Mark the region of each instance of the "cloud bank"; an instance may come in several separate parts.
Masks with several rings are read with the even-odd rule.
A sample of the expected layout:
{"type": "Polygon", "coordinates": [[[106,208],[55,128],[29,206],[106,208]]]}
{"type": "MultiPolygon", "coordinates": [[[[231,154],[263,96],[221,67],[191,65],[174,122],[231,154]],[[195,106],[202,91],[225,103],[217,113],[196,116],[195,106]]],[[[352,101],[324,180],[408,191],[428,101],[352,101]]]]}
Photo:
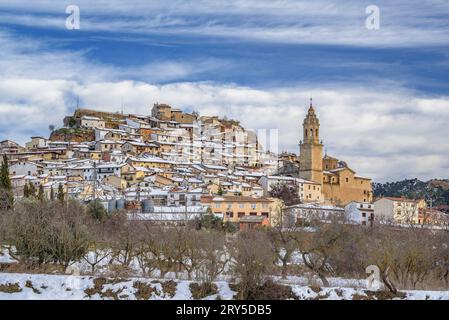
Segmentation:
{"type": "MultiPolygon", "coordinates": [[[[81,8],[81,32],[92,32],[121,33],[149,35],[203,36],[245,40],[301,44],[347,45],[373,47],[394,47],[424,45],[438,45],[446,42],[449,36],[447,17],[449,10],[449,2],[442,0],[376,1],[375,5],[380,8],[380,30],[372,31],[365,28],[366,13],[365,8],[372,3],[357,0],[339,1],[323,0],[313,1],[283,0],[232,0],[226,1],[204,0],[174,0],[164,1],[156,0],[148,1],[138,0],[122,2],[101,0],[97,1],[80,0],[75,3],[81,8]]],[[[38,27],[63,29],[65,25],[65,9],[67,5],[74,4],[70,1],[56,1],[42,0],[31,6],[28,1],[19,0],[0,4],[0,21],[7,24],[38,27]]]]}
{"type": "MultiPolygon", "coordinates": [[[[428,94],[405,87],[403,83],[384,79],[370,82],[370,86],[363,85],[363,75],[349,83],[285,83],[273,86],[255,86],[238,84],[234,81],[212,82],[207,75],[223,72],[230,68],[245,68],[225,58],[150,59],[143,64],[127,66],[96,60],[88,48],[81,50],[67,50],[50,37],[32,37],[0,28],[0,139],[13,139],[23,144],[32,135],[49,135],[49,124],[62,125],[62,118],[74,111],[78,95],[82,107],[119,112],[123,101],[126,113],[148,114],[154,102],[163,102],[188,110],[197,110],[203,115],[219,115],[240,120],[245,127],[253,129],[279,129],[279,149],[298,152],[302,121],[308,108],[309,96],[313,96],[322,127],[321,134],[329,154],[347,161],[359,174],[383,181],[417,177],[422,179],[447,178],[449,147],[447,120],[449,116],[449,94],[428,94]]],[[[153,33],[218,37],[265,42],[302,43],[372,47],[381,46],[392,47],[424,45],[439,45],[448,41],[447,19],[441,19],[448,8],[447,1],[378,2],[384,23],[379,33],[370,33],[363,27],[365,6],[358,1],[349,1],[337,6],[334,2],[321,0],[314,3],[289,0],[268,1],[238,0],[223,2],[203,1],[135,1],[131,4],[78,1],[82,16],[82,32],[98,32],[107,37],[119,32],[132,36],[153,33]]],[[[35,26],[54,30],[64,28],[66,1],[41,1],[31,8],[25,0],[0,4],[1,23],[17,26],[35,26]]],[[[333,68],[330,61],[324,68],[333,68]]]]}

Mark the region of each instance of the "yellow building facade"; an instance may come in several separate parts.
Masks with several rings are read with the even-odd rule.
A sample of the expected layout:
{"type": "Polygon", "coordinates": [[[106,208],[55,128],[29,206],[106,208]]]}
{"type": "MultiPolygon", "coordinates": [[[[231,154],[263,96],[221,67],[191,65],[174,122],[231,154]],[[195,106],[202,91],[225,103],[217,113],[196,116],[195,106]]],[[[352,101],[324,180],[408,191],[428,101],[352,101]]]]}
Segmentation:
{"type": "Polygon", "coordinates": [[[326,155],[323,158],[323,144],[319,137],[320,129],[320,124],[311,101],[309,109],[303,123],[303,139],[300,143],[300,152],[299,177],[303,179],[312,181],[320,184],[324,201],[336,205],[343,206],[352,201],[363,202],[372,202],[372,192],[371,179],[357,175],[346,163],[330,156],[326,155]]]}

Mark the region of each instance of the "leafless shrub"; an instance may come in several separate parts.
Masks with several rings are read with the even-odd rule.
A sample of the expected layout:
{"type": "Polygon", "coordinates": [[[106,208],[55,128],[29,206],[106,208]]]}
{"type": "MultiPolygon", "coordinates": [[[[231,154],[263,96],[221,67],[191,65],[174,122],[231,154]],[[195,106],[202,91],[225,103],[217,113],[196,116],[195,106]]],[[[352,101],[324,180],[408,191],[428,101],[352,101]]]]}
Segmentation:
{"type": "Polygon", "coordinates": [[[210,285],[195,283],[191,283],[189,286],[192,296],[195,299],[202,299],[211,295],[217,294],[218,293],[218,289],[216,285],[214,284],[210,284],[210,285]]]}
{"type": "Polygon", "coordinates": [[[37,266],[48,263],[57,263],[65,268],[72,263],[79,260],[87,250],[89,235],[85,227],[85,222],[87,218],[85,214],[84,207],[78,202],[74,200],[68,201],[66,205],[52,201],[43,201],[24,199],[16,204],[13,210],[8,211],[4,217],[4,225],[7,241],[11,246],[9,252],[12,257],[22,263],[30,267],[37,266]]]}

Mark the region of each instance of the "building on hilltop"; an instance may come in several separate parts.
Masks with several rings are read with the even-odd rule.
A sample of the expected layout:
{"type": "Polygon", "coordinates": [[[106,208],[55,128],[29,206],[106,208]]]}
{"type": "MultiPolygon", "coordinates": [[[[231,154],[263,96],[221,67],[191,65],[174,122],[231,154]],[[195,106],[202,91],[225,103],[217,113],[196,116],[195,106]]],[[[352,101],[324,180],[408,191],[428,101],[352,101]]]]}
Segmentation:
{"type": "Polygon", "coordinates": [[[344,162],[325,154],[323,158],[323,149],[324,145],[320,139],[320,124],[311,100],[309,109],[303,123],[303,139],[300,144],[299,177],[306,180],[313,181],[322,185],[324,200],[332,204],[344,206],[352,201],[361,202],[372,202],[372,194],[371,179],[359,176],[344,162]]]}
{"type": "Polygon", "coordinates": [[[300,143],[300,161],[299,172],[300,178],[316,182],[321,184],[323,181],[323,146],[322,141],[319,140],[319,130],[320,124],[311,102],[307,115],[303,122],[303,139],[300,143]]]}
{"type": "Polygon", "coordinates": [[[157,103],[153,105],[151,115],[161,121],[174,121],[178,123],[185,124],[191,124],[198,118],[193,114],[185,113],[181,111],[183,110],[173,108],[167,104],[159,104],[157,103]]]}

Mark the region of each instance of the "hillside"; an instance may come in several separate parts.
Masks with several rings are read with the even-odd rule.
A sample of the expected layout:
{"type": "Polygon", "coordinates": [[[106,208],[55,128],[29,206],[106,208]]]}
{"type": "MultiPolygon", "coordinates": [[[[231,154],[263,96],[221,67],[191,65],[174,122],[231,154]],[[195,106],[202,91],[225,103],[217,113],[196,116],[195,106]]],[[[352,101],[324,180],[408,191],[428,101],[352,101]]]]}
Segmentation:
{"type": "Polygon", "coordinates": [[[49,138],[52,141],[58,141],[75,142],[80,143],[86,141],[95,141],[95,134],[94,130],[90,129],[70,128],[62,128],[56,130],[52,132],[49,138]]]}
{"type": "Polygon", "coordinates": [[[389,196],[393,196],[398,197],[402,196],[413,199],[425,199],[433,201],[433,206],[442,205],[449,205],[449,180],[439,180],[435,179],[425,182],[418,179],[409,179],[400,181],[384,183],[373,183],[373,191],[374,197],[389,196]]]}

